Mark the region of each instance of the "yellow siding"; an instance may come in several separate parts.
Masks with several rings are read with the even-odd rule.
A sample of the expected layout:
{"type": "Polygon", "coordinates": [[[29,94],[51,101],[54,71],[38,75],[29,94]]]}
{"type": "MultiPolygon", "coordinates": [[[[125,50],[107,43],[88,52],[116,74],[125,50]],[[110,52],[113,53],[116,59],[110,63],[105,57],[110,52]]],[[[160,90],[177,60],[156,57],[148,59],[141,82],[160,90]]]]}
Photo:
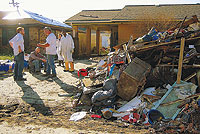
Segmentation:
{"type": "Polygon", "coordinates": [[[36,27],[30,27],[29,30],[29,45],[32,52],[35,48],[36,46],[36,45],[38,42],[38,28],[36,27]]]}
{"type": "Polygon", "coordinates": [[[97,53],[96,50],[96,33],[92,33],[91,36],[91,53],[97,53]]]}
{"type": "Polygon", "coordinates": [[[78,33],[79,41],[79,55],[87,54],[86,53],[86,34],[84,33],[78,33]]]}
{"type": "Polygon", "coordinates": [[[139,27],[138,24],[120,24],[118,27],[118,42],[119,44],[125,42],[127,42],[130,38],[131,34],[133,37],[133,38],[137,38],[143,35],[144,33],[145,35],[145,31],[143,34],[141,31],[140,25],[139,27]]]}
{"type": "MultiPolygon", "coordinates": [[[[87,54],[86,51],[86,33],[78,33],[79,41],[79,55],[86,55],[87,54]]],[[[92,51],[95,55],[97,53],[96,48],[95,50],[96,46],[96,35],[94,32],[91,36],[91,53],[92,51]]],[[[102,46],[101,43],[102,45],[102,40],[100,36],[100,50],[102,46]]]]}
{"type": "Polygon", "coordinates": [[[39,43],[40,42],[41,43],[45,43],[46,41],[47,36],[44,34],[44,30],[41,28],[40,30],[39,28],[40,34],[39,33],[40,37],[39,43]]]}

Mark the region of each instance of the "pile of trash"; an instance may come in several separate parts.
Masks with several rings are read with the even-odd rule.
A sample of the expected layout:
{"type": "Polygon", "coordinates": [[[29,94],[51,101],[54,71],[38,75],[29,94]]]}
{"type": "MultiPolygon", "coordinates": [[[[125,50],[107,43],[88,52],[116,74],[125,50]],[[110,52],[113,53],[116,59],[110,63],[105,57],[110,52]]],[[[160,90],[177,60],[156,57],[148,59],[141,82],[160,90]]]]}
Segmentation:
{"type": "MultiPolygon", "coordinates": [[[[200,28],[200,24],[196,16],[193,16],[192,19],[187,20],[185,19],[175,27],[169,29],[163,32],[159,32],[153,27],[148,34],[136,39],[131,38],[128,42],[114,47],[115,51],[110,53],[105,57],[100,60],[96,66],[90,67],[85,69],[81,69],[77,72],[79,77],[84,77],[81,81],[79,86],[81,92],[78,99],[74,101],[74,108],[75,107],[82,103],[82,104],[91,106],[90,113],[92,118],[100,118],[120,120],[124,122],[136,125],[142,125],[154,128],[156,132],[169,133],[186,133],[200,133],[200,123],[199,119],[200,109],[200,92],[199,88],[200,80],[200,28]]],[[[83,118],[86,113],[81,113],[71,116],[74,118],[79,114],[83,118]]]]}

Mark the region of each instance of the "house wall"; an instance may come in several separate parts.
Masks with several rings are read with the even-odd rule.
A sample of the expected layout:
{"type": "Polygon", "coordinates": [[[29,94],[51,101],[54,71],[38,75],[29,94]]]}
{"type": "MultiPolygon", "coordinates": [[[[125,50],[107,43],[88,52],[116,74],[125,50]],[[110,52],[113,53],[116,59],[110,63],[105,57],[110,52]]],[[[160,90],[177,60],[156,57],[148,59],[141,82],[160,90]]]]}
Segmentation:
{"type": "Polygon", "coordinates": [[[118,43],[120,44],[126,42],[130,39],[130,36],[133,36],[133,40],[135,38],[137,38],[145,34],[147,32],[140,29],[142,28],[136,23],[132,23],[134,24],[119,24],[118,27],[118,43]]]}
{"type": "Polygon", "coordinates": [[[86,55],[86,33],[78,33],[79,41],[79,55],[86,55]]]}
{"type": "MultiPolygon", "coordinates": [[[[36,26],[38,27],[30,27],[29,30],[29,47],[30,45],[29,50],[30,48],[32,52],[35,48],[36,48],[38,43],[45,43],[46,41],[47,36],[44,34],[43,28],[36,26]]],[[[62,31],[57,30],[53,30],[53,32],[56,36],[62,31]]],[[[45,51],[43,48],[41,49],[44,54],[45,52],[45,51]]]]}
{"type": "Polygon", "coordinates": [[[29,52],[31,50],[32,51],[36,48],[38,43],[45,43],[46,37],[44,33],[43,29],[37,26],[35,27],[30,27],[29,30],[29,47],[30,45],[29,50],[30,48],[29,52]]]}
{"type": "Polygon", "coordinates": [[[148,33],[152,27],[154,27],[159,31],[164,31],[170,28],[175,26],[178,22],[179,21],[167,20],[158,21],[154,21],[150,20],[152,21],[140,21],[132,22],[121,24],[118,25],[118,43],[120,44],[128,41],[129,40],[131,35],[133,36],[133,39],[140,37],[148,33]]]}
{"type": "Polygon", "coordinates": [[[92,54],[96,54],[97,53],[96,50],[96,33],[91,33],[91,52],[92,54]]]}
{"type": "MultiPolygon", "coordinates": [[[[87,48],[86,39],[86,33],[78,33],[79,41],[79,56],[83,55],[87,55],[86,48],[87,50],[86,46],[87,48]]],[[[96,33],[92,33],[91,36],[91,54],[96,54],[97,53],[96,48],[96,33]]],[[[101,33],[100,35],[100,42],[99,40],[100,46],[100,50],[102,47],[102,37],[104,34],[102,35],[101,33]]]]}
{"type": "Polygon", "coordinates": [[[32,46],[36,46],[36,44],[37,44],[39,39],[38,32],[38,27],[30,27],[29,30],[29,45],[32,46]]]}
{"type": "Polygon", "coordinates": [[[38,27],[30,27],[29,30],[29,50],[30,52],[34,50],[36,46],[36,44],[37,44],[39,39],[38,34],[38,27]]]}

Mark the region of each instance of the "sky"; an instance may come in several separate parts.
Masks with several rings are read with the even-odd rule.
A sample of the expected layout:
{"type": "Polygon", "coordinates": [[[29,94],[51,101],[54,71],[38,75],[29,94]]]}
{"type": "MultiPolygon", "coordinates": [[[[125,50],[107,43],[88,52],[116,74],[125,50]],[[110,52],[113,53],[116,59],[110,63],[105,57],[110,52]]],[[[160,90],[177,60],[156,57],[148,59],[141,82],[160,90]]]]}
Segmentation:
{"type": "MultiPolygon", "coordinates": [[[[49,18],[57,20],[62,22],[75,15],[83,10],[100,10],[117,9],[121,9],[126,5],[148,5],[169,4],[193,4],[200,3],[200,0],[14,0],[19,3],[19,7],[26,10],[37,13],[49,18]]],[[[8,3],[12,1],[13,0],[0,0],[0,11],[11,10],[13,10],[13,7],[8,3]]]]}

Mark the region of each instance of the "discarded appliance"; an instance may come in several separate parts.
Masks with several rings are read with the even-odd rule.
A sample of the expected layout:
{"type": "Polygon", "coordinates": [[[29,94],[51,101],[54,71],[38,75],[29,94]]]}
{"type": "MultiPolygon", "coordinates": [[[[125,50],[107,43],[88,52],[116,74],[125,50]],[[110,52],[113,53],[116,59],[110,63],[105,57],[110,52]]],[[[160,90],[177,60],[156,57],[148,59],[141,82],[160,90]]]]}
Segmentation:
{"type": "Polygon", "coordinates": [[[118,81],[117,87],[118,95],[123,99],[129,101],[136,95],[138,91],[142,90],[144,85],[145,85],[146,81],[146,77],[150,71],[151,70],[151,66],[147,63],[143,61],[136,57],[133,60],[122,73],[120,76],[119,83],[118,81]]]}

